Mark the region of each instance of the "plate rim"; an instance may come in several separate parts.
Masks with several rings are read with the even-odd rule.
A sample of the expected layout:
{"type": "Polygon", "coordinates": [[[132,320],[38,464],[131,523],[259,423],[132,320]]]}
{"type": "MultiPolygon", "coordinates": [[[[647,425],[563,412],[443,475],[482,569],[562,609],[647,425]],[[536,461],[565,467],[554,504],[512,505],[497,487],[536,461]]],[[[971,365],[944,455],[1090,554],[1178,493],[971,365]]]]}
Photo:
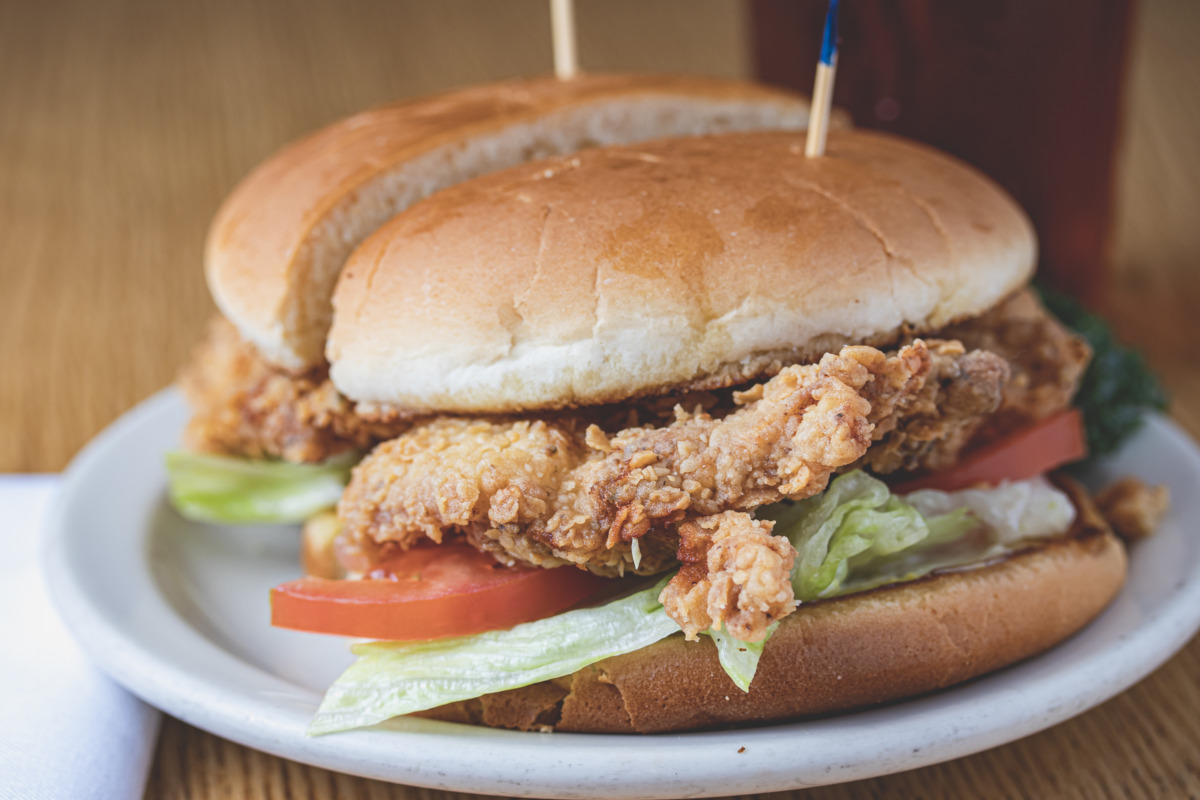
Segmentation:
{"type": "MultiPolygon", "coordinates": [[[[1192,637],[1200,623],[1200,562],[1167,604],[1171,612],[1121,638],[1109,654],[1135,664],[1114,675],[1092,677],[1099,690],[1071,692],[1073,676],[1052,675],[1043,680],[1062,686],[1065,700],[1036,717],[984,722],[959,713],[956,740],[934,747],[886,746],[872,764],[854,758],[813,763],[797,755],[797,743],[862,723],[888,730],[916,726],[923,716],[942,717],[956,705],[953,699],[1034,662],[1029,661],[929,696],[827,718],[730,731],[657,735],[527,734],[406,718],[371,729],[313,738],[302,731],[319,695],[248,664],[204,637],[160,597],[168,614],[186,630],[180,634],[223,663],[222,668],[246,682],[230,689],[172,664],[144,642],[131,641],[117,623],[101,615],[73,571],[66,521],[73,504],[111,452],[163,414],[177,413],[183,402],[179,389],[172,387],[156,393],[122,415],[83,448],[68,467],[49,512],[42,538],[42,566],[57,610],[86,652],[103,670],[137,696],[184,721],[239,744],[323,768],[410,785],[469,792],[556,797],[596,796],[597,788],[609,797],[674,797],[785,790],[889,774],[958,758],[1012,741],[1060,723],[1115,696],[1157,669],[1192,637]],[[447,751],[456,743],[479,745],[486,740],[493,762],[514,767],[506,773],[468,776],[431,750],[431,733],[447,751]],[[602,743],[609,780],[584,792],[579,771],[589,768],[586,752],[602,743]],[[568,770],[542,769],[534,779],[518,771],[522,756],[545,768],[551,759],[568,770]],[[412,752],[408,763],[380,758],[383,753],[412,752]],[[899,723],[890,717],[897,705],[907,709],[899,723]],[[672,764],[686,765],[687,775],[672,772],[672,764]],[[1149,647],[1154,658],[1131,658],[1149,647]],[[792,741],[788,747],[779,746],[780,733],[792,741]],[[647,779],[648,769],[669,776],[647,779]],[[238,702],[219,695],[233,690],[238,702]],[[699,748],[712,758],[698,758],[699,748]],[[1190,602],[1191,615],[1181,611],[1190,602]]],[[[1146,421],[1181,444],[1200,475],[1200,452],[1189,435],[1172,420],[1157,414],[1146,421]]],[[[143,551],[151,536],[147,529],[128,535],[140,538],[143,551]]]]}

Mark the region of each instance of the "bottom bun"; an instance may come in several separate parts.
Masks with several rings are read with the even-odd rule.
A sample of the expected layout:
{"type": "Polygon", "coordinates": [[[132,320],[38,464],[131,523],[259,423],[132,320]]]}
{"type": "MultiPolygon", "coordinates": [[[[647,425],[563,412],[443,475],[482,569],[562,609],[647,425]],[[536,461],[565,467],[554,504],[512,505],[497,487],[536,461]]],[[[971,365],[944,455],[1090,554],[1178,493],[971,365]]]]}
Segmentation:
{"type": "Polygon", "coordinates": [[[1124,584],[1126,553],[1081,487],[1060,480],[1080,512],[1070,532],[989,563],[838,598],[804,604],[784,620],[764,650],[751,690],[743,694],[722,670],[712,641],[687,642],[678,634],[638,651],[602,661],[563,678],[437,708],[420,716],[516,729],[620,733],[682,731],[784,720],[877,704],[944,688],[1037,654],[1078,631],[1104,609],[1124,584]]]}

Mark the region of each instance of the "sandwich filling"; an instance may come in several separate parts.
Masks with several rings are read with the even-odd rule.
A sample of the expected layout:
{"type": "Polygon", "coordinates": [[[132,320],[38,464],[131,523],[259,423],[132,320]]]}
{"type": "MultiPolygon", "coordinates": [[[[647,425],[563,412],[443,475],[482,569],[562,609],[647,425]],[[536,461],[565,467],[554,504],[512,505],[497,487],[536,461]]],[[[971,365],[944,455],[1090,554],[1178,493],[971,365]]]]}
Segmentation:
{"type": "Polygon", "coordinates": [[[761,642],[772,624],[791,613],[797,599],[790,580],[798,553],[759,507],[820,496],[836,474],[859,468],[881,475],[938,471],[954,465],[962,453],[1068,409],[1090,354],[1086,343],[1062,326],[1026,289],[989,312],[924,339],[911,337],[890,351],[851,344],[813,364],[787,365],[767,381],[737,390],[636,403],[624,408],[585,409],[500,418],[443,416],[385,422],[364,420],[319,369],[297,377],[267,366],[228,328],[216,326],[183,382],[198,411],[189,430],[190,443],[203,450],[308,462],[374,446],[355,469],[337,507],[341,528],[338,549],[346,569],[365,575],[391,554],[429,540],[462,537],[503,564],[554,567],[572,564],[604,576],[655,574],[681,567],[660,594],[664,610],[691,639],[708,630],[725,631],[742,642],[761,642]]]}

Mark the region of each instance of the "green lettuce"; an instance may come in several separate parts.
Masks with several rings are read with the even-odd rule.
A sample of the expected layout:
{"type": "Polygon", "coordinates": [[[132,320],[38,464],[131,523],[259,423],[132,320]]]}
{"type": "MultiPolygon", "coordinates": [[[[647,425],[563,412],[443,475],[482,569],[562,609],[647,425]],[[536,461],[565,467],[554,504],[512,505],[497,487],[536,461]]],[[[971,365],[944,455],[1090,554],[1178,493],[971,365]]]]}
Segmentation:
{"type": "Polygon", "coordinates": [[[679,631],[679,626],[667,616],[658,598],[669,577],[650,588],[599,607],[575,610],[504,630],[464,637],[418,642],[373,642],[353,646],[358,659],[329,689],[307,732],[314,736],[378,723],[392,717],[560,677],[606,658],[638,650],[679,631]]]}
{"type": "Polygon", "coordinates": [[[927,520],[913,506],[892,495],[887,485],[858,469],[835,478],[824,494],[792,503],[782,503],[762,510],[760,516],[776,520],[774,533],[788,537],[798,554],[792,576],[793,589],[798,600],[809,601],[835,594],[853,567],[860,567],[875,559],[903,551],[929,539],[932,532],[940,542],[961,535],[976,524],[967,513],[956,511],[927,520]]]}
{"type": "MultiPolygon", "coordinates": [[[[837,594],[850,574],[867,571],[872,563],[918,548],[953,541],[978,524],[966,507],[927,518],[911,505],[892,495],[887,485],[859,470],[835,478],[823,495],[796,502],[784,502],[759,511],[759,516],[776,520],[775,534],[787,536],[799,553],[791,575],[794,593],[801,602],[837,594]]],[[[717,647],[722,668],[742,691],[748,691],[764,647],[779,623],[771,624],[762,641],[751,643],[738,640],[727,632],[707,631],[717,647]]]]}
{"type": "Polygon", "coordinates": [[[737,687],[747,693],[757,670],[758,664],[766,642],[780,625],[776,621],[768,627],[764,639],[758,642],[745,642],[736,638],[727,632],[713,630],[705,631],[712,639],[717,649],[720,663],[723,669],[737,687]]]}
{"type": "Polygon", "coordinates": [[[333,507],[341,496],[357,457],[346,457],[319,464],[295,464],[277,461],[260,461],[175,450],[167,454],[166,461],[171,502],[184,517],[200,521],[223,523],[289,523],[300,522],[320,511],[333,507]]]}

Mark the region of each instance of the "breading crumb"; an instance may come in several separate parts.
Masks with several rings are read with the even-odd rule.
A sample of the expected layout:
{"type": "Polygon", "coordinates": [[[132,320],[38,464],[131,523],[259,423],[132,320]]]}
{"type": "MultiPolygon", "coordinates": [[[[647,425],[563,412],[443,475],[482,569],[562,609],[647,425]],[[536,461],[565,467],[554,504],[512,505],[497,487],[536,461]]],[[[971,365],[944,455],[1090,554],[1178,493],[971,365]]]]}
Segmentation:
{"type": "Polygon", "coordinates": [[[1170,506],[1169,489],[1165,486],[1149,486],[1135,477],[1126,477],[1110,485],[1096,495],[1096,503],[1102,514],[1117,533],[1127,541],[1136,541],[1152,535],[1161,523],[1170,506]]]}

